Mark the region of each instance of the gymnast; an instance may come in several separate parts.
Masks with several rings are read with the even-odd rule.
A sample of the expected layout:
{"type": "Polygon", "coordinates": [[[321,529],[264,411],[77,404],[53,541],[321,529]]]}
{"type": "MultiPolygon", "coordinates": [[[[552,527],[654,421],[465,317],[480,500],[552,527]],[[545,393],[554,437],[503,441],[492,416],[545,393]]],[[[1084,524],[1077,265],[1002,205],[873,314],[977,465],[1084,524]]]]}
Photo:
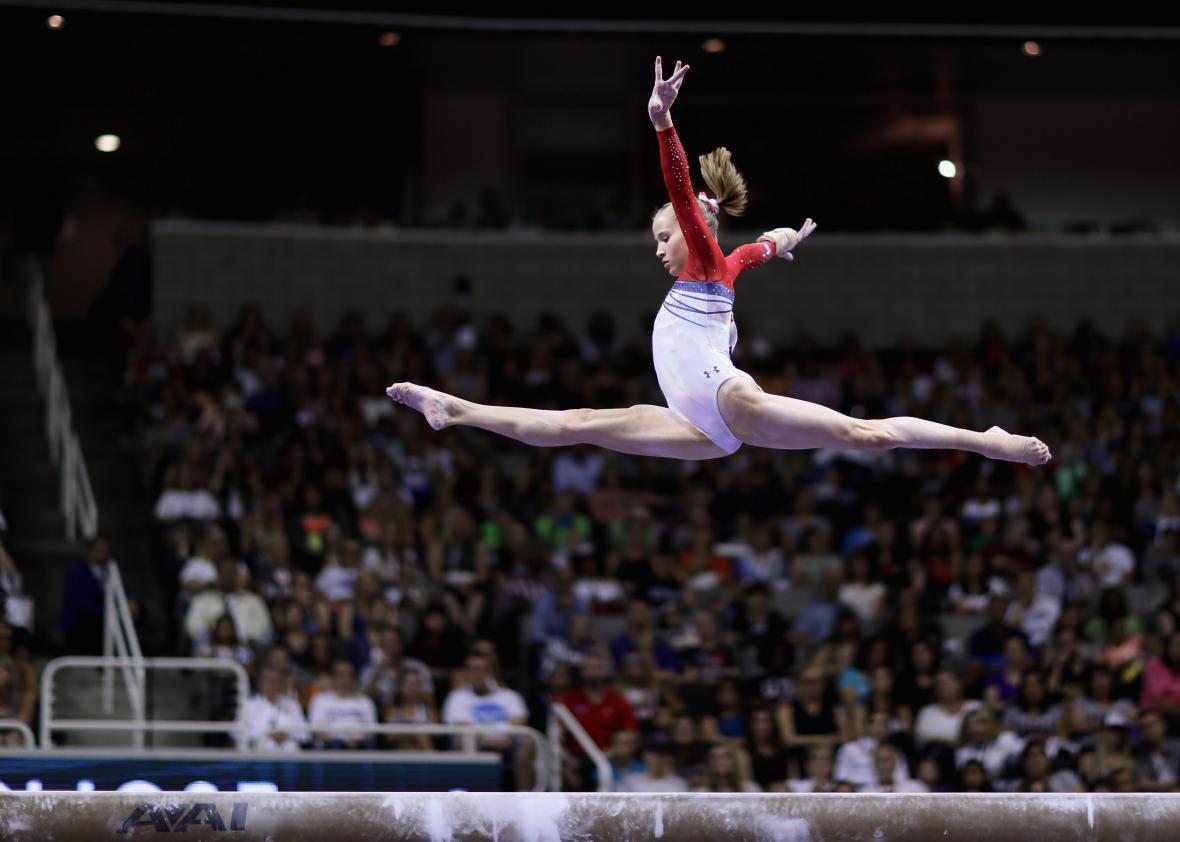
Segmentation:
{"type": "Polygon", "coordinates": [[[777,257],[793,261],[793,251],[817,226],[810,218],[798,229],[776,228],[725,257],[716,240],[719,213],[741,215],[747,202],[746,184],[724,147],[700,158],[703,177],[713,196],[694,196],[688,164],[669,113],[690,66],[679,62],[666,80],[659,56],[648,111],[660,145],[663,174],[670,201],[655,214],[651,226],[657,257],[675,280],[655,320],[652,338],[654,368],[668,407],[638,405],[627,408],[550,410],[481,405],[413,383],[395,383],[386,390],[389,397],[422,413],[435,430],[455,425],[477,427],[538,447],[589,444],[628,454],[699,461],[730,455],[744,444],[779,449],[885,450],[894,448],[955,449],[1034,466],[1050,461],[1050,449],[1037,438],[1010,434],[997,426],[980,433],[908,416],[871,420],[852,418],[820,404],[763,392],[750,375],[733,366],[730,356],[737,334],[733,319],[734,281],[741,272],[777,257]]]}

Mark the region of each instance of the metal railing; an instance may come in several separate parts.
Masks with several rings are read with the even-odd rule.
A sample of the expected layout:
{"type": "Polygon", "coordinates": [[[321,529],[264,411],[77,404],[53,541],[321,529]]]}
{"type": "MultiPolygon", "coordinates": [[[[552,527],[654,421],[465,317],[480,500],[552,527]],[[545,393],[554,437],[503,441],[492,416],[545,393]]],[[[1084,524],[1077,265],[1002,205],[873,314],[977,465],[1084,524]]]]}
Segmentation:
{"type": "Polygon", "coordinates": [[[553,753],[550,765],[551,778],[550,789],[554,791],[562,791],[561,764],[563,730],[568,732],[592,761],[596,769],[598,781],[597,792],[613,792],[613,771],[608,759],[591,738],[569,709],[561,703],[553,702],[550,706],[550,712],[548,729],[550,747],[553,753]]]}
{"type": "Polygon", "coordinates": [[[475,739],[481,736],[519,736],[530,740],[535,748],[533,792],[545,792],[547,783],[551,778],[551,753],[545,736],[529,726],[492,723],[484,724],[369,724],[348,722],[332,724],[322,723],[306,725],[309,732],[354,734],[363,733],[378,736],[410,736],[415,735],[438,736],[456,736],[464,738],[464,752],[476,753],[475,739]]]}
{"type": "MultiPolygon", "coordinates": [[[[134,718],[141,720],[145,718],[146,702],[146,674],[143,655],[118,566],[114,561],[108,561],[104,584],[104,613],[103,658],[109,661],[103,668],[103,692],[102,701],[104,713],[111,714],[114,710],[114,682],[116,669],[122,676],[134,718]]],[[[139,732],[133,735],[134,747],[143,747],[143,733],[139,732]]]]}
{"type": "Polygon", "coordinates": [[[52,660],[44,668],[41,679],[41,695],[40,742],[43,750],[53,749],[52,733],[60,731],[91,732],[130,732],[136,747],[142,747],[145,733],[168,732],[231,733],[238,735],[239,749],[244,750],[244,707],[249,695],[249,678],[242,665],[233,660],[218,658],[141,658],[137,660],[115,657],[69,656],[52,660]],[[236,683],[235,717],[225,721],[150,720],[145,716],[143,691],[147,672],[153,670],[186,670],[232,673],[236,683]],[[139,688],[138,705],[132,699],[130,719],[62,719],[54,717],[53,710],[55,699],[54,677],[62,669],[103,669],[104,681],[112,668],[125,669],[129,667],[144,674],[132,685],[139,688]]]}
{"type": "Polygon", "coordinates": [[[6,718],[0,720],[0,732],[9,731],[15,731],[21,734],[25,742],[25,748],[36,748],[36,742],[34,734],[30,727],[24,721],[17,719],[6,718]]]}
{"type": "Polygon", "coordinates": [[[90,479],[77,435],[73,428],[70,402],[61,367],[57,357],[57,345],[50,312],[44,296],[44,284],[40,266],[34,258],[26,262],[26,314],[33,341],[34,366],[39,388],[46,399],[46,431],[52,460],[60,467],[61,509],[66,522],[66,537],[72,541],[80,537],[89,540],[97,534],[98,514],[90,479]]]}

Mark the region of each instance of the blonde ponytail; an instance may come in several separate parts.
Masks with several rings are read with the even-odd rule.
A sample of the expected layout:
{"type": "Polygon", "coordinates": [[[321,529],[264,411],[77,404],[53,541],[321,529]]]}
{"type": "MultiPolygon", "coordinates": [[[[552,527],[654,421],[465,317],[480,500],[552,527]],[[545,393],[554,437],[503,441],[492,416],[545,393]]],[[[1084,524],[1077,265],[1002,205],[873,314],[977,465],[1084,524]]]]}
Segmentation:
{"type": "Polygon", "coordinates": [[[746,211],[748,196],[746,181],[733,164],[730,151],[724,147],[720,147],[707,154],[700,156],[699,160],[704,181],[720,206],[720,210],[731,216],[741,216],[746,211]]]}

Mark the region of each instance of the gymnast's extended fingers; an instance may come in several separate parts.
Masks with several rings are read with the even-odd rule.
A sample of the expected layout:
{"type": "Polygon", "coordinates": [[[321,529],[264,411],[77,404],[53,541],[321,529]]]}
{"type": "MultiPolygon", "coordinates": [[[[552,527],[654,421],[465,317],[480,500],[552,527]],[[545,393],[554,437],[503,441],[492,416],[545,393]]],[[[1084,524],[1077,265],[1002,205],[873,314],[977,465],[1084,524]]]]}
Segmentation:
{"type": "Polygon", "coordinates": [[[659,84],[663,81],[662,72],[662,56],[657,56],[655,60],[655,84],[659,84]]]}

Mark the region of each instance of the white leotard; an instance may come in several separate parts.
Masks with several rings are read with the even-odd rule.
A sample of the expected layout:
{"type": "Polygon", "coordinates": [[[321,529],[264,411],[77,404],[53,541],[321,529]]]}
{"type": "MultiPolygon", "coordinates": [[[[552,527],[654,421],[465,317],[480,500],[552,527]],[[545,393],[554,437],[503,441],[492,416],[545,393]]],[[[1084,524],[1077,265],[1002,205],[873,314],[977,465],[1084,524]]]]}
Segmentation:
{"type": "Polygon", "coordinates": [[[743,443],[732,432],[722,417],[717,405],[717,393],[722,383],[735,376],[752,377],[732,364],[730,355],[738,336],[732,314],[734,291],[720,282],[677,281],[669,291],[654,323],[652,338],[653,361],[659,383],[669,409],[699,429],[711,440],[729,454],[738,450],[743,443]]]}

